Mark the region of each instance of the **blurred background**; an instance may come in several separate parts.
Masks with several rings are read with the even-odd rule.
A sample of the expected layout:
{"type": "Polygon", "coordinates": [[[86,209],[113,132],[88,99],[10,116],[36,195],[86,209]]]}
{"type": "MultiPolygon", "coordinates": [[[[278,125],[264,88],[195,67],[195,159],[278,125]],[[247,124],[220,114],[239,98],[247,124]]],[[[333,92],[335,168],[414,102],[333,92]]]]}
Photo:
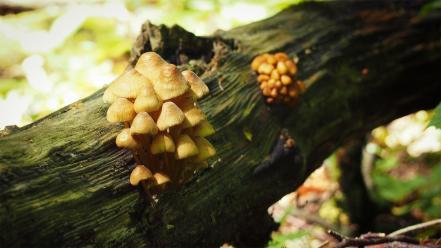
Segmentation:
{"type": "MultiPolygon", "coordinates": [[[[148,19],[155,24],[179,25],[198,35],[208,35],[219,29],[226,30],[271,16],[289,5],[298,4],[302,0],[179,0],[175,1],[145,0],[108,1],[30,0],[2,0],[0,6],[0,129],[10,125],[23,126],[81,98],[86,97],[114,79],[126,67],[131,46],[140,30],[142,23],[148,19]]],[[[268,247],[317,247],[328,239],[326,229],[332,229],[347,235],[368,231],[391,231],[410,224],[441,217],[441,130],[427,126],[433,113],[429,111],[420,111],[376,129],[336,152],[325,161],[324,166],[317,170],[299,190],[284,197],[268,210],[282,226],[273,235],[268,247]]]]}

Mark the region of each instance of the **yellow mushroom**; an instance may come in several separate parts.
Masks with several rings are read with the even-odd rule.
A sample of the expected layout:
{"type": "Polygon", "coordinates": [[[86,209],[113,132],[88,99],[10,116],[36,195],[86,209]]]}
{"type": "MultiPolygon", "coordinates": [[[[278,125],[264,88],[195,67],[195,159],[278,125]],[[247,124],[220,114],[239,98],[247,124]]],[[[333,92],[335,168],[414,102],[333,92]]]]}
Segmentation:
{"type": "Polygon", "coordinates": [[[161,153],[168,152],[172,153],[175,152],[175,145],[170,135],[161,133],[156,136],[155,136],[150,147],[150,151],[153,155],[161,153]]]}
{"type": "Polygon", "coordinates": [[[104,91],[103,96],[103,101],[106,103],[113,103],[116,99],[120,98],[119,97],[112,93],[112,92],[109,88],[109,87],[104,91]]]}
{"type": "Polygon", "coordinates": [[[277,71],[282,75],[284,75],[288,73],[288,68],[284,62],[280,61],[277,64],[277,71]]]}
{"type": "Polygon", "coordinates": [[[171,181],[169,177],[166,175],[162,173],[158,172],[153,175],[155,179],[156,185],[157,186],[162,186],[167,184],[171,181]]]}
{"type": "Polygon", "coordinates": [[[167,64],[162,66],[158,77],[152,80],[154,90],[159,97],[164,101],[184,94],[189,89],[189,85],[182,74],[176,66],[171,64],[167,64]]]}
{"type": "Polygon", "coordinates": [[[147,168],[143,165],[137,165],[131,172],[129,181],[131,185],[136,186],[142,181],[145,181],[153,178],[152,172],[147,168]]]}
{"type": "Polygon", "coordinates": [[[194,137],[194,140],[198,148],[199,152],[196,157],[197,162],[198,161],[202,161],[205,160],[210,157],[214,156],[216,153],[216,151],[212,144],[206,139],[202,137],[194,137]]]}
{"type": "Polygon", "coordinates": [[[261,74],[265,74],[270,75],[274,68],[274,66],[270,64],[266,63],[264,63],[259,66],[258,71],[261,74]]]}
{"type": "Polygon", "coordinates": [[[206,119],[206,118],[202,110],[192,105],[191,107],[185,107],[183,110],[185,117],[185,119],[183,125],[182,124],[183,128],[185,128],[192,127],[198,124],[202,121],[206,119]]]}
{"type": "Polygon", "coordinates": [[[138,60],[135,66],[135,70],[136,70],[151,81],[155,80],[158,78],[162,68],[164,65],[168,64],[166,61],[161,58],[161,56],[154,52],[146,52],[141,55],[138,60]]]}
{"type": "Polygon", "coordinates": [[[196,155],[199,151],[196,145],[190,137],[189,135],[185,134],[181,134],[178,138],[176,142],[176,149],[175,156],[178,160],[182,159],[196,155]]]}
{"type": "Polygon", "coordinates": [[[124,98],[117,98],[108,109],[106,117],[109,122],[123,122],[130,121],[135,117],[136,113],[133,107],[133,103],[128,100],[124,98]]]}
{"type": "Polygon", "coordinates": [[[209,136],[215,133],[215,130],[211,124],[206,120],[205,120],[201,122],[193,128],[193,134],[194,136],[205,137],[209,136]]]}
{"type": "Polygon", "coordinates": [[[157,126],[159,130],[163,131],[173,126],[179,125],[180,124],[184,121],[185,117],[184,113],[182,111],[175,103],[171,102],[166,102],[162,105],[162,109],[157,121],[157,126]]]}
{"type": "Polygon", "coordinates": [[[282,75],[281,80],[281,81],[284,85],[288,85],[292,83],[292,80],[290,76],[286,75],[282,75]]]}
{"type": "Polygon", "coordinates": [[[162,103],[154,91],[153,86],[149,81],[144,88],[140,91],[134,103],[134,109],[137,113],[144,112],[150,112],[158,110],[161,106],[162,103]]]}
{"type": "Polygon", "coordinates": [[[125,128],[117,135],[116,140],[116,145],[121,148],[134,149],[138,148],[139,146],[138,142],[136,141],[130,133],[130,129],[129,128],[125,128]]]}
{"type": "Polygon", "coordinates": [[[148,79],[135,70],[131,69],[125,72],[110,84],[109,89],[114,95],[125,98],[136,98],[139,92],[147,85],[148,79]]]}
{"type": "Polygon", "coordinates": [[[196,99],[199,99],[209,93],[209,89],[207,85],[193,72],[189,70],[185,70],[187,71],[183,71],[182,74],[187,81],[189,82],[190,88],[192,92],[196,97],[196,99]]]}
{"type": "Polygon", "coordinates": [[[154,121],[150,115],[146,112],[139,112],[133,120],[130,128],[130,132],[132,135],[141,134],[146,134],[155,135],[158,131],[158,129],[154,121]]]}

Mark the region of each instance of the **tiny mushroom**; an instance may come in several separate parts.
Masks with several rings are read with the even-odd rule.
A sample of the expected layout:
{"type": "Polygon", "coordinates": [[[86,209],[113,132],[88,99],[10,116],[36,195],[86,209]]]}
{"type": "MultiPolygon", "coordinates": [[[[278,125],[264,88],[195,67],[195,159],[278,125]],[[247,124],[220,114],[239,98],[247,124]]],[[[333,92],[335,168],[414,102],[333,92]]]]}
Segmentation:
{"type": "Polygon", "coordinates": [[[209,136],[215,133],[215,130],[211,124],[206,120],[202,121],[199,124],[194,127],[193,128],[193,134],[194,136],[205,137],[209,136]]]}
{"type": "Polygon", "coordinates": [[[141,134],[146,134],[155,135],[158,131],[158,129],[154,121],[150,115],[146,112],[139,112],[133,120],[130,128],[130,132],[132,135],[141,134]]]}
{"type": "Polygon", "coordinates": [[[192,127],[198,124],[202,121],[206,119],[206,118],[202,110],[194,106],[191,106],[191,107],[183,109],[184,114],[185,116],[185,120],[183,126],[184,128],[191,127],[192,127]]]}
{"type": "Polygon", "coordinates": [[[185,117],[184,113],[182,111],[175,103],[171,102],[166,102],[162,105],[162,109],[157,121],[157,126],[159,130],[163,131],[173,126],[179,125],[180,124],[184,121],[185,117]]]}
{"type": "Polygon", "coordinates": [[[150,147],[150,152],[155,155],[156,154],[168,152],[172,153],[175,152],[175,145],[171,136],[167,134],[162,133],[155,136],[150,147]]]}
{"type": "Polygon", "coordinates": [[[147,168],[143,165],[137,165],[131,172],[129,181],[131,185],[136,186],[142,181],[145,181],[153,178],[152,172],[147,168]]]}
{"type": "Polygon", "coordinates": [[[190,89],[192,92],[196,97],[194,98],[198,99],[202,98],[204,96],[209,93],[209,89],[207,85],[193,72],[189,70],[185,70],[187,71],[183,71],[182,74],[187,81],[188,81],[190,85],[190,89]]]}
{"type": "Polygon", "coordinates": [[[125,128],[117,135],[116,140],[116,145],[121,148],[134,149],[138,148],[139,146],[139,144],[138,143],[130,133],[130,128],[125,128]]]}
{"type": "Polygon", "coordinates": [[[137,113],[142,112],[150,112],[158,110],[161,106],[162,103],[154,91],[153,86],[150,82],[147,82],[144,88],[142,88],[135,100],[134,105],[134,109],[137,113]]]}
{"type": "Polygon", "coordinates": [[[136,70],[144,76],[150,80],[156,80],[160,73],[163,66],[167,64],[167,62],[160,57],[157,53],[153,52],[146,52],[141,55],[138,60],[135,66],[135,70],[136,70]]]}
{"type": "Polygon", "coordinates": [[[109,88],[109,87],[104,91],[103,96],[103,101],[106,103],[113,103],[116,99],[120,98],[119,97],[112,93],[112,92],[109,88]]]}
{"type": "Polygon", "coordinates": [[[163,100],[168,100],[172,98],[177,97],[186,93],[189,88],[189,84],[185,79],[182,74],[176,66],[171,64],[168,64],[163,66],[161,70],[159,75],[156,80],[152,81],[154,90],[159,97],[163,100]]]}
{"type": "Polygon", "coordinates": [[[109,88],[112,93],[117,96],[125,98],[136,98],[138,94],[142,88],[146,87],[147,79],[142,75],[134,69],[131,69],[125,72],[114,81],[110,84],[109,88]]]}
{"type": "Polygon", "coordinates": [[[199,152],[196,157],[197,162],[198,161],[202,161],[205,160],[210,157],[214,156],[216,153],[216,151],[212,144],[206,139],[202,137],[194,137],[194,140],[199,151],[199,152]]]}
{"type": "Polygon", "coordinates": [[[189,135],[185,134],[181,134],[178,138],[176,144],[176,151],[175,156],[178,160],[182,159],[196,155],[199,151],[196,145],[190,137],[189,135]]]}
{"type": "Polygon", "coordinates": [[[170,182],[171,181],[169,177],[163,173],[158,172],[153,175],[153,176],[155,180],[156,186],[164,186],[170,182]]]}
{"type": "Polygon", "coordinates": [[[124,98],[117,98],[112,104],[109,108],[107,112],[107,120],[110,122],[123,122],[130,121],[135,117],[136,113],[134,110],[132,102],[124,98]]]}

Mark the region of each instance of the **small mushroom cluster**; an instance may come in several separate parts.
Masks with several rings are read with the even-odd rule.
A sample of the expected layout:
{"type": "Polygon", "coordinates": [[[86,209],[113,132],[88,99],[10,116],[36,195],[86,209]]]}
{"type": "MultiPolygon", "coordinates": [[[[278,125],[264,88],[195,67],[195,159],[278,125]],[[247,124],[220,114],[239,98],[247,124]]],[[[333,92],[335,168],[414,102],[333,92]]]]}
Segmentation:
{"type": "Polygon", "coordinates": [[[207,166],[206,160],[210,157],[215,155],[216,151],[212,144],[205,138],[215,132],[214,128],[210,125],[201,109],[197,107],[196,100],[201,98],[209,92],[207,85],[194,73],[189,70],[181,72],[175,65],[167,63],[157,53],[147,52],[141,55],[134,68],[129,69],[111,83],[104,93],[103,100],[111,104],[107,112],[107,120],[114,123],[123,121],[125,128],[116,136],[116,146],[133,150],[137,165],[130,175],[130,183],[135,186],[141,183],[147,192],[155,194],[168,187],[180,185],[192,175],[196,169],[207,166]]]}
{"type": "Polygon", "coordinates": [[[305,86],[303,82],[297,79],[296,80],[297,68],[296,63],[291,59],[290,59],[286,53],[279,52],[274,54],[267,54],[260,55],[254,58],[251,64],[252,70],[258,73],[257,81],[260,85],[260,89],[265,97],[268,104],[281,103],[290,106],[295,105],[301,94],[303,94],[305,90],[305,86]]]}

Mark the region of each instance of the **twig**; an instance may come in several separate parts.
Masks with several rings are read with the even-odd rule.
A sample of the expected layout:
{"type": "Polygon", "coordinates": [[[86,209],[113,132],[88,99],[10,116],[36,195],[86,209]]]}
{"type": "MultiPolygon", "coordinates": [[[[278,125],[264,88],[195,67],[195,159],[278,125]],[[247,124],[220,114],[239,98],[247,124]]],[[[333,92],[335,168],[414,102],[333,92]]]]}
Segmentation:
{"type": "Polygon", "coordinates": [[[393,237],[410,233],[420,231],[433,227],[438,226],[441,230],[441,219],[436,219],[431,221],[430,221],[414,225],[403,228],[395,231],[387,235],[390,237],[393,237]]]}
{"type": "Polygon", "coordinates": [[[398,236],[392,237],[387,236],[383,237],[379,237],[373,238],[375,237],[363,238],[346,238],[335,246],[336,248],[353,247],[351,246],[359,247],[363,247],[369,245],[381,244],[385,243],[398,242],[404,242],[410,244],[419,244],[419,241],[415,239],[404,236],[398,236]]]}
{"type": "Polygon", "coordinates": [[[340,242],[341,241],[346,238],[347,237],[345,237],[342,235],[332,230],[328,230],[328,234],[338,241],[340,242]]]}
{"type": "Polygon", "coordinates": [[[325,241],[322,243],[317,247],[315,248],[322,248],[328,245],[329,243],[328,239],[327,241],[325,241]]]}
{"type": "Polygon", "coordinates": [[[395,237],[386,236],[381,233],[369,233],[359,236],[361,237],[352,238],[346,237],[334,231],[330,230],[329,229],[328,234],[340,242],[336,244],[335,248],[354,247],[352,246],[359,247],[363,247],[365,246],[379,244],[395,242],[404,242],[410,244],[419,244],[419,240],[404,236],[393,236],[395,237]]]}

